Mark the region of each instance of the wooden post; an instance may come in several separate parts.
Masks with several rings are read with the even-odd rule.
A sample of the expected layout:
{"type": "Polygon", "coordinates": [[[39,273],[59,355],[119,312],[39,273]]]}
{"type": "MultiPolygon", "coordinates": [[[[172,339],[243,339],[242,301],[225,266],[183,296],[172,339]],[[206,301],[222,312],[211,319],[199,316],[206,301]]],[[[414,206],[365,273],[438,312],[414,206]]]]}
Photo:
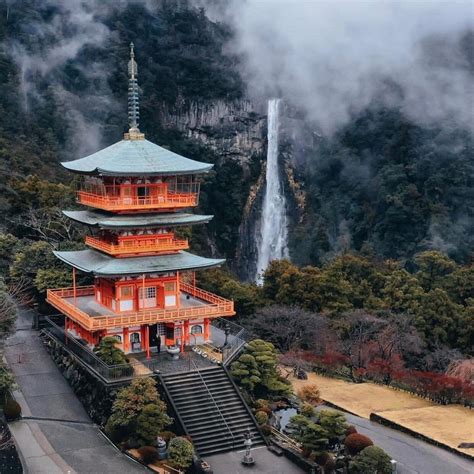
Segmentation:
{"type": "Polygon", "coordinates": [[[123,328],[123,349],[125,353],[128,353],[130,349],[130,343],[129,332],[129,328],[127,327],[128,328],[123,328]]]}
{"type": "Polygon", "coordinates": [[[149,335],[149,325],[145,325],[145,332],[144,330],[145,336],[145,342],[146,358],[149,359],[151,358],[150,352],[149,335]]]}
{"type": "Polygon", "coordinates": [[[210,322],[209,318],[205,318],[204,321],[204,342],[209,342],[210,338],[210,322]]]}
{"type": "Polygon", "coordinates": [[[76,298],[77,294],[76,283],[76,270],[74,266],[73,269],[73,296],[74,306],[76,306],[76,298]]]}
{"type": "Polygon", "coordinates": [[[142,279],[142,308],[144,311],[145,307],[145,274],[143,274],[142,279]]]}
{"type": "Polygon", "coordinates": [[[182,330],[183,334],[183,344],[185,345],[189,345],[190,343],[190,325],[189,320],[184,321],[184,322],[182,330]]]}

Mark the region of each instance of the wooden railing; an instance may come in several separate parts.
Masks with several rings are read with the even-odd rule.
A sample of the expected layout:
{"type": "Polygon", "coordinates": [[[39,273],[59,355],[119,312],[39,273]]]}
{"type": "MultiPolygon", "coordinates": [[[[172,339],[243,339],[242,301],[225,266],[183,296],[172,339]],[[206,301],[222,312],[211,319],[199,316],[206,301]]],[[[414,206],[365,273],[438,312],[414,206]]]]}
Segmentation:
{"type": "Polygon", "coordinates": [[[139,253],[169,252],[187,249],[190,247],[187,239],[159,238],[152,239],[147,236],[142,236],[147,238],[140,239],[139,236],[135,236],[137,240],[129,240],[125,242],[119,240],[118,244],[113,244],[99,238],[90,236],[86,236],[85,243],[88,245],[111,255],[123,255],[139,253]]]}
{"type": "MultiPolygon", "coordinates": [[[[47,301],[58,310],[91,331],[117,327],[125,327],[143,324],[154,324],[160,322],[167,322],[196,319],[201,317],[210,318],[222,316],[231,316],[235,314],[233,301],[227,300],[218,296],[190,285],[180,283],[181,290],[192,295],[209,304],[172,309],[155,309],[125,312],[108,315],[91,316],[81,309],[75,304],[73,288],[56,289],[47,291],[47,301]]],[[[76,288],[76,297],[87,296],[94,297],[94,286],[76,288]]]]}
{"type": "Polygon", "coordinates": [[[142,197],[132,196],[128,197],[104,195],[85,191],[77,191],[77,201],[82,204],[96,208],[113,211],[119,211],[147,209],[158,209],[179,208],[197,206],[198,202],[198,193],[169,193],[161,195],[142,197]]]}

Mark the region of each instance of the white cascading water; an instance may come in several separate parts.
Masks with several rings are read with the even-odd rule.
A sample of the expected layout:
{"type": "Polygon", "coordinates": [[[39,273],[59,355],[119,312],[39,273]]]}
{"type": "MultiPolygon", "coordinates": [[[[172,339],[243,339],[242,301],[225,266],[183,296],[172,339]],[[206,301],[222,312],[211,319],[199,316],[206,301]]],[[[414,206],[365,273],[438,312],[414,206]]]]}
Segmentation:
{"type": "Polygon", "coordinates": [[[261,217],[259,233],[257,230],[257,265],[256,282],[262,284],[262,275],[271,260],[287,258],[288,256],[287,240],[288,234],[286,208],[286,200],[280,180],[279,168],[278,164],[279,138],[279,109],[280,99],[271,99],[268,103],[268,144],[266,170],[266,185],[261,217]]]}

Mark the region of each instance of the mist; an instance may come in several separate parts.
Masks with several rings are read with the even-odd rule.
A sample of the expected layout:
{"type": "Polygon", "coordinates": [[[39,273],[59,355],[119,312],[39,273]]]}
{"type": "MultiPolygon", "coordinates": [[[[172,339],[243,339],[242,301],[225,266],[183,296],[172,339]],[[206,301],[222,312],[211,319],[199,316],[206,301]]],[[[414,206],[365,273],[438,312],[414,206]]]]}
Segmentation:
{"type": "Polygon", "coordinates": [[[243,57],[242,73],[247,83],[250,97],[279,96],[304,111],[323,133],[329,134],[349,121],[350,117],[374,103],[400,108],[406,116],[417,122],[428,126],[445,120],[457,127],[473,130],[473,67],[468,56],[469,45],[472,53],[472,37],[466,36],[473,27],[473,7],[471,2],[405,1],[364,1],[234,0],[225,10],[220,3],[209,10],[216,20],[222,20],[231,24],[237,36],[229,48],[243,57]]]}

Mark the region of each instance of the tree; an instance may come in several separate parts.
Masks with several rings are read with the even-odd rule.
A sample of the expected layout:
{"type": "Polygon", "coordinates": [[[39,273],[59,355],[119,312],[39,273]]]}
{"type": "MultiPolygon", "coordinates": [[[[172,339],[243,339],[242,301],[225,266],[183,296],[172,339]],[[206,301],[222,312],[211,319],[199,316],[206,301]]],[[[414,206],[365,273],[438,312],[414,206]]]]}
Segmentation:
{"type": "Polygon", "coordinates": [[[441,252],[437,251],[425,251],[416,255],[414,260],[419,269],[416,275],[422,286],[428,292],[441,285],[444,278],[455,270],[456,266],[455,262],[441,252]]]}
{"type": "Polygon", "coordinates": [[[168,447],[169,459],[174,466],[181,469],[187,469],[191,464],[194,453],[194,449],[192,443],[186,439],[182,437],[174,437],[169,443],[168,447]]]}
{"type": "Polygon", "coordinates": [[[297,415],[290,418],[287,428],[291,430],[292,434],[292,437],[303,445],[303,450],[309,455],[313,452],[319,454],[327,448],[328,440],[328,436],[326,431],[319,425],[313,422],[308,418],[302,415],[297,415]]]}
{"type": "Polygon", "coordinates": [[[107,422],[112,425],[126,427],[130,426],[140,414],[146,405],[152,404],[160,406],[161,401],[156,386],[155,381],[150,377],[134,378],[130,385],[123,388],[118,391],[117,396],[112,407],[112,414],[107,422]]]}
{"type": "Polygon", "coordinates": [[[299,399],[303,402],[309,403],[313,406],[319,405],[321,403],[320,392],[319,387],[315,384],[305,384],[297,391],[297,395],[299,399]]]}
{"type": "Polygon", "coordinates": [[[391,463],[391,458],[380,448],[376,446],[369,446],[362,450],[351,462],[349,466],[349,472],[356,474],[391,474],[393,470],[391,463]]]}
{"type": "Polygon", "coordinates": [[[333,442],[339,440],[345,433],[348,426],[345,416],[341,413],[337,411],[333,410],[321,410],[318,415],[318,422],[325,430],[330,441],[333,442]]]}
{"type": "Polygon", "coordinates": [[[168,416],[166,412],[166,404],[160,400],[158,404],[152,403],[145,405],[139,416],[137,418],[136,422],[135,433],[143,445],[153,444],[155,442],[158,435],[164,428],[172,423],[173,419],[168,416]]]}
{"type": "Polygon", "coordinates": [[[285,352],[294,349],[305,349],[314,348],[315,344],[322,346],[325,342],[329,332],[327,317],[309,312],[296,306],[271,305],[260,309],[255,313],[247,325],[248,329],[257,336],[265,340],[274,344],[280,351],[285,352]]]}
{"type": "Polygon", "coordinates": [[[289,382],[282,380],[277,371],[277,353],[273,344],[264,341],[260,339],[255,339],[248,343],[243,354],[231,366],[231,374],[237,381],[241,385],[252,393],[257,395],[276,394],[283,395],[291,392],[291,385],[289,382]]]}
{"type": "Polygon", "coordinates": [[[0,345],[2,345],[4,340],[11,332],[14,326],[17,315],[18,310],[17,305],[8,288],[3,279],[0,276],[0,345]]]}
{"type": "Polygon", "coordinates": [[[107,336],[102,338],[98,346],[94,348],[94,351],[99,358],[108,365],[120,365],[128,363],[128,359],[120,348],[116,347],[118,341],[116,337],[112,336],[107,336]]]}

